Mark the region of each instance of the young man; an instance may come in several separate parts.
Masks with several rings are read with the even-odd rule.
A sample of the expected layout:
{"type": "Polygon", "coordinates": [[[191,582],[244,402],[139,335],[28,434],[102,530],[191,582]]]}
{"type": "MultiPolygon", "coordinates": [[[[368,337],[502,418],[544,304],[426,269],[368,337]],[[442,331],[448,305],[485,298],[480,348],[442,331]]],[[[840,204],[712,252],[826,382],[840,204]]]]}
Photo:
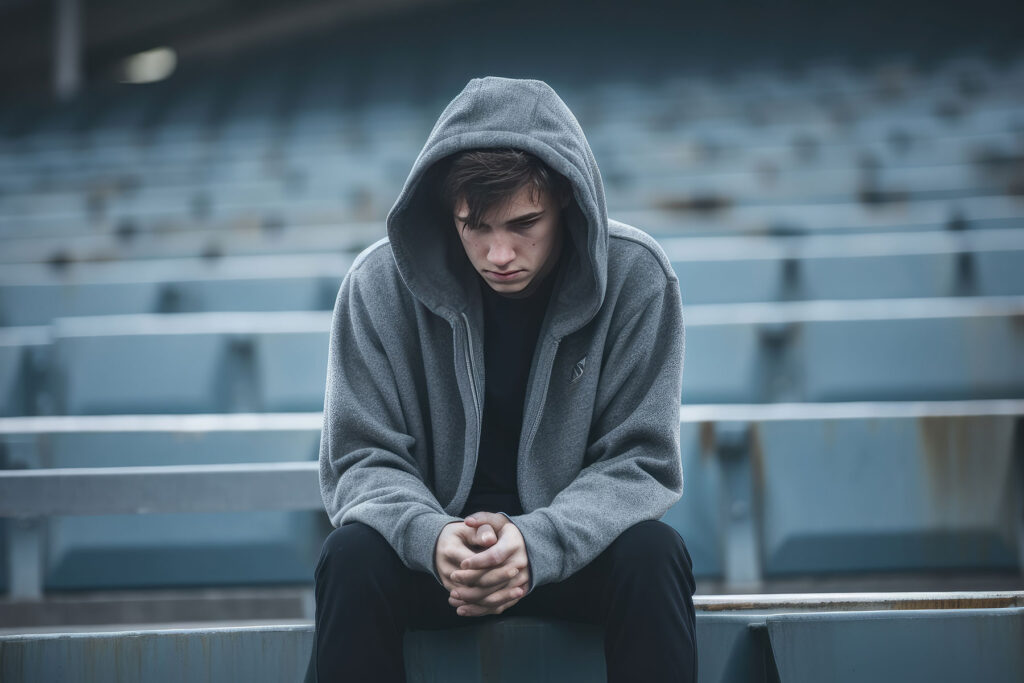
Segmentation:
{"type": "Polygon", "coordinates": [[[599,169],[578,122],[554,91],[540,80],[473,79],[441,114],[387,220],[388,236],[359,255],[340,288],[333,316],[320,457],[320,484],[332,525],[316,570],[316,633],[310,671],[321,681],[404,681],[403,636],[406,630],[448,628],[501,614],[544,616],[603,624],[608,681],[696,681],[692,562],[679,534],[659,519],[683,493],[678,424],[685,335],[678,282],[661,248],[645,233],[607,218],[599,169]]]}

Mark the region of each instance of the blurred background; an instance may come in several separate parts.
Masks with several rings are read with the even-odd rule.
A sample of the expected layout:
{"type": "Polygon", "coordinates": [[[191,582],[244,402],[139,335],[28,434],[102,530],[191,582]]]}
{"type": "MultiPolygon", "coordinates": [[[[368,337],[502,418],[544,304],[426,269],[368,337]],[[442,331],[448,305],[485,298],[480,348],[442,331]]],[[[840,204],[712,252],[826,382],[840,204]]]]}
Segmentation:
{"type": "Polygon", "coordinates": [[[499,75],[546,79],[578,115],[604,175],[610,216],[649,231],[663,244],[679,276],[688,336],[680,419],[686,492],[665,518],[689,544],[700,594],[894,590],[1021,590],[1024,584],[1024,22],[1014,3],[854,2],[823,3],[497,2],[458,0],[178,0],[0,0],[0,626],[0,633],[102,629],[125,625],[311,622],[313,570],[329,526],[319,496],[316,471],[331,308],[341,280],[358,251],[384,235],[384,218],[441,108],[474,76],[499,75]]]}

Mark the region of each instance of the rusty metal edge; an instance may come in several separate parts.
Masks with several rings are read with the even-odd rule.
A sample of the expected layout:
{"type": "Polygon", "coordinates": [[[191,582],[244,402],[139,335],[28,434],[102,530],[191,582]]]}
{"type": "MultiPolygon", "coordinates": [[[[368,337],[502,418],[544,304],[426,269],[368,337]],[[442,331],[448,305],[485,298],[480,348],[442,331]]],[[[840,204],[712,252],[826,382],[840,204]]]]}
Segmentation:
{"type": "Polygon", "coordinates": [[[716,595],[694,596],[693,600],[696,611],[709,612],[792,609],[803,611],[917,610],[964,609],[1024,607],[1024,591],[976,592],[909,592],[875,593],[791,594],[737,595],[716,595]]]}

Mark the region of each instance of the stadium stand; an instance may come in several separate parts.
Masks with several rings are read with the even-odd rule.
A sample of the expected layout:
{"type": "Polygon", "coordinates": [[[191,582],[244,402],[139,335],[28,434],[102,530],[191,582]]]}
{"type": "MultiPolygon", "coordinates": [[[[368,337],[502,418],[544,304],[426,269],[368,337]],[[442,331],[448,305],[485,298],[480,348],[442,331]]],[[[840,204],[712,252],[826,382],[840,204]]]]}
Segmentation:
{"type": "MultiPolygon", "coordinates": [[[[702,72],[648,80],[592,77],[556,85],[585,128],[607,183],[609,214],[655,234],[680,278],[688,340],[680,418],[685,494],[664,519],[684,536],[695,563],[702,681],[1022,680],[1024,670],[1024,442],[1024,145],[1024,61],[977,58],[942,61],[930,70],[821,67],[800,74],[751,69],[730,80],[702,72]]],[[[374,98],[372,73],[345,92],[334,81],[358,68],[337,58],[302,61],[286,47],[251,64],[194,71],[143,91],[89,91],[69,105],[0,107],[0,591],[0,680],[66,680],[86,668],[106,680],[298,681],[309,661],[312,570],[329,528],[315,484],[331,308],[341,280],[358,251],[383,235],[383,219],[443,101],[430,97],[374,98]]],[[[604,680],[599,629],[535,620],[501,619],[447,633],[411,632],[405,641],[410,680],[604,680]]]]}

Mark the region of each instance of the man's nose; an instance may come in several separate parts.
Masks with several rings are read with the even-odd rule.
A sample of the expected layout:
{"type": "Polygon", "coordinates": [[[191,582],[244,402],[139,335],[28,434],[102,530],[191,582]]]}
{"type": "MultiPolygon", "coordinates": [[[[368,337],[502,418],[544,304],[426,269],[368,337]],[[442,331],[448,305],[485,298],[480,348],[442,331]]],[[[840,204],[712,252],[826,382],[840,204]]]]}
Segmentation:
{"type": "Polygon", "coordinates": [[[490,263],[500,268],[510,263],[515,258],[515,253],[509,240],[501,237],[497,237],[490,242],[487,257],[490,263]]]}

